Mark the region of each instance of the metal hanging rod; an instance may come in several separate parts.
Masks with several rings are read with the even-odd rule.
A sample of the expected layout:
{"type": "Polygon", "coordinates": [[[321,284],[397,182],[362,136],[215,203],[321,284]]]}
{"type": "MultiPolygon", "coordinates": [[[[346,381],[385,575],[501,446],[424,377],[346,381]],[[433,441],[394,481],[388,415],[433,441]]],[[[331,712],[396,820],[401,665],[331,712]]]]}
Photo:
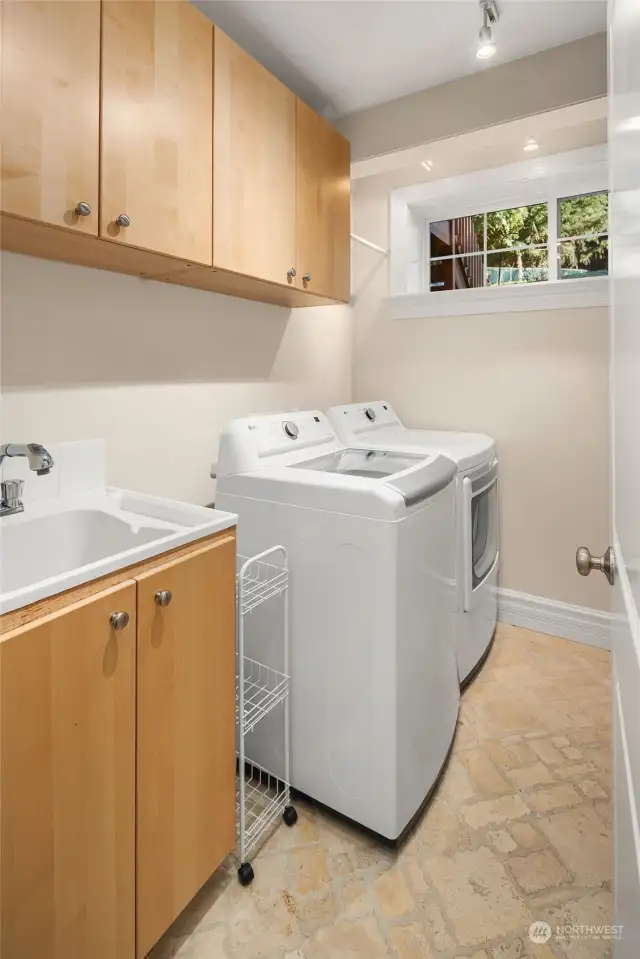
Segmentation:
{"type": "Polygon", "coordinates": [[[350,235],[351,239],[386,256],[389,254],[389,250],[382,247],[358,235],[351,233],[350,235]]]}

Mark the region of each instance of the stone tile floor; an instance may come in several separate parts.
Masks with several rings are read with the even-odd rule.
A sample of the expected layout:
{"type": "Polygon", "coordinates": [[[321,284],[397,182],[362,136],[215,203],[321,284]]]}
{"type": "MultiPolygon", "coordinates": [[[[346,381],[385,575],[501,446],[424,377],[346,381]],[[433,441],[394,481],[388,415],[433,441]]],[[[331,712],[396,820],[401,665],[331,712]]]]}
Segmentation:
{"type": "Polygon", "coordinates": [[[399,853],[393,853],[334,818],[298,803],[299,822],[292,830],[282,824],[253,860],[256,878],[246,890],[237,883],[234,861],[229,861],[215,875],[151,953],[154,959],[456,959],[467,956],[476,959],[599,959],[610,955],[610,943],[595,938],[562,940],[556,935],[557,926],[611,924],[611,717],[609,653],[518,628],[499,625],[491,654],[483,670],[463,695],[454,751],[440,788],[422,820],[399,853]],[[533,944],[527,934],[533,920],[548,921],[555,933],[546,944],[533,944]]]}

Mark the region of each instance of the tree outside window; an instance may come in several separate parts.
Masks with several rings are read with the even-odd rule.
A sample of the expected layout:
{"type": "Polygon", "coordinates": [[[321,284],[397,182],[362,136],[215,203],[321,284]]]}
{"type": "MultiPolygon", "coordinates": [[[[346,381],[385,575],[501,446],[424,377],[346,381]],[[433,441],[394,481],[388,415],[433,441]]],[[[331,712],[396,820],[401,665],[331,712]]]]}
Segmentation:
{"type": "Polygon", "coordinates": [[[608,271],[608,193],[600,192],[558,199],[558,236],[549,237],[549,210],[547,202],[526,205],[459,218],[430,223],[429,287],[432,292],[489,286],[503,286],[548,281],[550,256],[558,255],[558,279],[576,279],[584,276],[606,275],[608,271]]]}
{"type": "Polygon", "coordinates": [[[608,194],[603,192],[563,198],[558,201],[558,218],[560,242],[558,244],[558,276],[562,279],[571,279],[586,276],[608,275],[608,194]]]}

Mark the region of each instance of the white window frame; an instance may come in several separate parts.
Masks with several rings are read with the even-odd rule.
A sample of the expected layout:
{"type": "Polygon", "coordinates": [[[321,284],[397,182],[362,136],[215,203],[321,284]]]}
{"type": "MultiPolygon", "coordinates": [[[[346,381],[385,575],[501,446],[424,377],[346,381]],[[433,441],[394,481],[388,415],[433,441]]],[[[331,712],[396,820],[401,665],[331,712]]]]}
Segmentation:
{"type": "Polygon", "coordinates": [[[390,200],[390,302],[392,315],[397,318],[409,318],[543,310],[607,305],[609,301],[609,277],[584,277],[572,279],[558,279],[556,256],[549,258],[549,280],[536,283],[445,291],[430,291],[428,279],[428,223],[541,202],[548,203],[549,238],[557,237],[558,198],[608,190],[607,149],[602,145],[422,184],[392,193],[390,200]]]}

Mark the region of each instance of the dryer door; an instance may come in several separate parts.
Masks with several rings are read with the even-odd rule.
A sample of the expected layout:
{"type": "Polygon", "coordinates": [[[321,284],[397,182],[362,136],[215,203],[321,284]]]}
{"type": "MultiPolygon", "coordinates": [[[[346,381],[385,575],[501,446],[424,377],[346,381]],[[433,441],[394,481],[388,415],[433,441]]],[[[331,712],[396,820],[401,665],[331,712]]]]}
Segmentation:
{"type": "Polygon", "coordinates": [[[463,481],[464,565],[464,607],[466,612],[470,609],[472,592],[480,586],[492,569],[498,552],[498,509],[497,494],[498,490],[497,461],[494,462],[489,470],[473,478],[465,477],[463,481]]]}

